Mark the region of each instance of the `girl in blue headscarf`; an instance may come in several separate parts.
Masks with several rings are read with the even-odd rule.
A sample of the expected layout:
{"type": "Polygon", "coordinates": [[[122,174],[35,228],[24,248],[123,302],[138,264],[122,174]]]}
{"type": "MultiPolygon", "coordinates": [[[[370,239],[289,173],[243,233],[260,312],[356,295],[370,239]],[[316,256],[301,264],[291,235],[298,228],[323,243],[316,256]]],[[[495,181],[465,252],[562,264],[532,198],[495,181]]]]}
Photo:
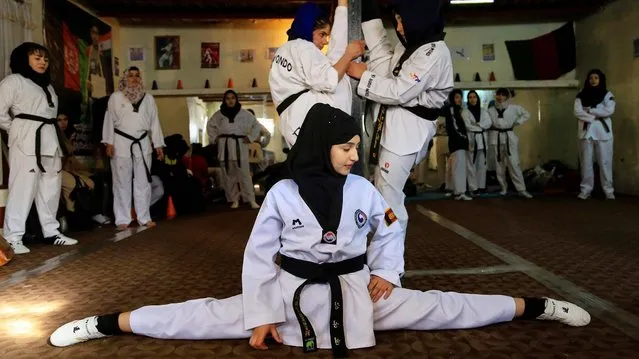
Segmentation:
{"type": "Polygon", "coordinates": [[[339,0],[335,12],[333,28],[325,12],[315,3],[308,2],[300,7],[288,32],[288,41],[278,49],[273,60],[269,75],[269,83],[272,97],[280,117],[280,128],[289,147],[294,144],[308,110],[316,103],[326,103],[342,110],[350,115],[352,100],[352,92],[348,78],[345,74],[351,61],[362,55],[364,51],[364,41],[356,41],[347,45],[348,16],[347,9],[348,0],[339,0]],[[328,44],[327,56],[320,51],[328,44]],[[331,41],[329,45],[329,33],[331,41]]]}

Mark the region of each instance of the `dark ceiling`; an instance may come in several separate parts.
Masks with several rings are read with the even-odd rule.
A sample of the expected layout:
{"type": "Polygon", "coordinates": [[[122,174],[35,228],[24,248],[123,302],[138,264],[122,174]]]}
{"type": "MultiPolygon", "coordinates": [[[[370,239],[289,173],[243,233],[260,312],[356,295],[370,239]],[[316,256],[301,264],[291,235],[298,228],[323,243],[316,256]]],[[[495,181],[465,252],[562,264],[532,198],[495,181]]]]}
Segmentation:
{"type": "MultiPolygon", "coordinates": [[[[300,0],[130,0],[77,0],[82,4],[95,12],[100,16],[118,18],[122,24],[146,26],[197,26],[235,19],[271,19],[292,18],[298,6],[305,1],[300,0]]],[[[495,0],[495,4],[483,5],[450,5],[448,0],[441,0],[444,4],[444,11],[447,25],[485,25],[564,21],[575,20],[593,13],[612,0],[495,0]]],[[[314,0],[329,7],[336,4],[337,0],[314,0]]],[[[390,0],[380,0],[383,4],[389,4],[390,0]]]]}

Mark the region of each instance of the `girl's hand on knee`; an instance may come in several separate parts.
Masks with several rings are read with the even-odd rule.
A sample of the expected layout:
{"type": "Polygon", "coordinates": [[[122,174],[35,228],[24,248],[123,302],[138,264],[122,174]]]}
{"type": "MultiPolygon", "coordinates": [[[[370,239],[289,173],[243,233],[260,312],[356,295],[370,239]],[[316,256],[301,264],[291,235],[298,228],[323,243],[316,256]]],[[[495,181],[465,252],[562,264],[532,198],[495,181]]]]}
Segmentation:
{"type": "Polygon", "coordinates": [[[394,287],[391,283],[380,277],[371,274],[371,279],[369,283],[368,290],[374,304],[381,298],[388,299],[394,287]]]}
{"type": "Polygon", "coordinates": [[[265,338],[269,333],[277,343],[282,343],[282,339],[280,337],[275,324],[268,324],[266,325],[260,326],[253,329],[251,337],[249,343],[253,348],[261,350],[267,350],[268,348],[265,343],[265,338]]]}

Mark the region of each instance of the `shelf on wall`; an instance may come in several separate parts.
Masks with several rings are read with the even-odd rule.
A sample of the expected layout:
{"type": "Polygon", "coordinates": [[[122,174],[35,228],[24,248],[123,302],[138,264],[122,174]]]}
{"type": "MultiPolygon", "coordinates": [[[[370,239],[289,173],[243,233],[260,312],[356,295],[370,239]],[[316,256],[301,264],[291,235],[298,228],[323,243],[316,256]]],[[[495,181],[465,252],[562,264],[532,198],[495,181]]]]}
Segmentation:
{"type": "MultiPolygon", "coordinates": [[[[462,89],[484,89],[511,88],[525,89],[548,88],[579,88],[580,84],[578,80],[541,80],[539,81],[497,81],[491,82],[487,81],[475,82],[455,82],[455,88],[462,89]]],[[[222,94],[229,88],[202,88],[200,89],[161,89],[148,91],[151,95],[159,97],[181,96],[185,97],[194,96],[210,96],[222,94]]],[[[266,94],[270,95],[270,88],[264,87],[259,87],[255,88],[237,88],[232,89],[239,94],[247,95],[254,94],[266,94]]]]}
{"type": "MultiPolygon", "coordinates": [[[[156,97],[174,97],[207,96],[220,95],[230,89],[228,88],[203,88],[199,89],[166,89],[148,90],[148,93],[156,97]]],[[[270,88],[256,87],[258,88],[235,88],[231,89],[240,94],[270,94],[270,88]]]]}
{"type": "Polygon", "coordinates": [[[538,81],[497,81],[491,82],[487,81],[469,82],[455,82],[455,88],[462,89],[487,89],[510,88],[528,89],[547,88],[579,88],[580,84],[578,80],[540,80],[538,81]]]}

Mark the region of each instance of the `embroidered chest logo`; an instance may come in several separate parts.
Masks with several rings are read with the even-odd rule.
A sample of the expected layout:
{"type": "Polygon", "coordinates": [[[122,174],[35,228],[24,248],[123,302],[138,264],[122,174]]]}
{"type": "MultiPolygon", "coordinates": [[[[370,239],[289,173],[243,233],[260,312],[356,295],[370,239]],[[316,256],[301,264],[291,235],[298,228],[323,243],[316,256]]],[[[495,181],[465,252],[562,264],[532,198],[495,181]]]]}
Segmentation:
{"type": "Polygon", "coordinates": [[[304,226],[301,221],[300,219],[294,219],[292,222],[293,229],[299,229],[304,228],[304,226]]]}
{"type": "Polygon", "coordinates": [[[420,83],[421,81],[419,77],[416,73],[410,73],[409,75],[411,79],[417,83],[420,83]]]}
{"type": "Polygon", "coordinates": [[[355,212],[354,216],[357,227],[361,229],[366,223],[367,221],[367,217],[365,213],[361,210],[359,209],[355,212]]]}
{"type": "Polygon", "coordinates": [[[387,227],[391,225],[398,220],[391,208],[389,208],[385,211],[385,215],[384,220],[387,227]]]}
{"type": "Polygon", "coordinates": [[[335,233],[331,231],[327,231],[327,232],[323,234],[321,243],[330,244],[336,244],[336,242],[337,238],[335,233]]]}

